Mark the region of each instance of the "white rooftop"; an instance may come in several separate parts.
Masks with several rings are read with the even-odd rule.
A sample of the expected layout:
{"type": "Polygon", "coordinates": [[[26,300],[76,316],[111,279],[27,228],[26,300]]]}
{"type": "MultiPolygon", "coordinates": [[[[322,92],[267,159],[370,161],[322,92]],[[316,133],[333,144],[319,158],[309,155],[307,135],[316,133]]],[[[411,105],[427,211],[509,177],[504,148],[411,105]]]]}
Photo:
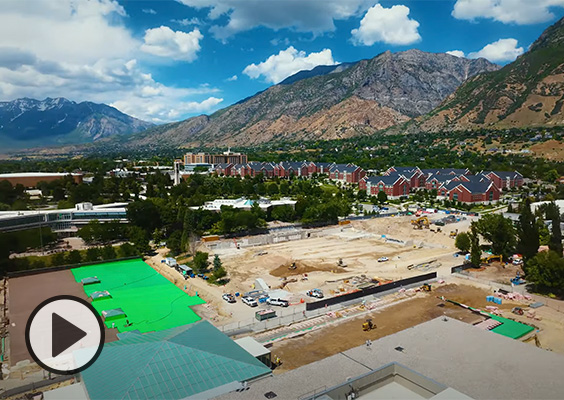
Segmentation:
{"type": "Polygon", "coordinates": [[[45,172],[20,172],[18,173],[12,173],[0,174],[0,179],[5,178],[29,177],[42,177],[57,176],[64,177],[69,175],[76,176],[83,175],[79,173],[67,173],[45,172]]]}
{"type": "Polygon", "coordinates": [[[230,206],[237,209],[250,209],[254,203],[258,203],[259,207],[264,210],[272,206],[290,205],[294,206],[297,202],[288,198],[283,198],[279,200],[271,200],[264,198],[257,200],[253,200],[242,197],[237,199],[216,199],[212,201],[205,202],[203,206],[199,206],[191,207],[193,209],[201,209],[213,211],[220,211],[222,206],[230,206]]]}

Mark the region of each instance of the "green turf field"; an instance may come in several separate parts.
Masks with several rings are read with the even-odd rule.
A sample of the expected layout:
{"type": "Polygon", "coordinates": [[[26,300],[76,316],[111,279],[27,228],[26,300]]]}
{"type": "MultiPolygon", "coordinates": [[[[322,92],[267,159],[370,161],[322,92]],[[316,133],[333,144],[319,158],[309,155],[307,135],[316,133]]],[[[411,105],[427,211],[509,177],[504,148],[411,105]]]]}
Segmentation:
{"type": "Polygon", "coordinates": [[[105,323],[110,328],[113,323],[120,332],[138,330],[142,333],[167,329],[195,322],[202,319],[188,307],[206,302],[196,296],[189,296],[140,259],[111,262],[76,268],[71,270],[77,282],[87,277],[97,277],[101,283],[84,286],[85,293],[89,296],[92,292],[107,290],[112,297],[93,301],[92,305],[101,314],[105,310],[120,308],[125,312],[128,318],[116,318],[105,323]],[[126,326],[126,319],[130,322],[131,326],[126,326]]]}

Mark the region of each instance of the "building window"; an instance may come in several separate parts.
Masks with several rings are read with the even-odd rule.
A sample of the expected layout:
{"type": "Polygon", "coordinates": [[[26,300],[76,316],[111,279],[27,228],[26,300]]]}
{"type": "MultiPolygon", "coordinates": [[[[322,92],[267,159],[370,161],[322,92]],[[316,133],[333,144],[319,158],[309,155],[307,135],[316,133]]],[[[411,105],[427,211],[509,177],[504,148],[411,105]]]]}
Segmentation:
{"type": "Polygon", "coordinates": [[[453,199],[454,201],[458,201],[458,193],[454,193],[453,195],[453,199]]]}
{"type": "Polygon", "coordinates": [[[490,191],[489,196],[489,201],[493,201],[493,191],[490,191]]]}

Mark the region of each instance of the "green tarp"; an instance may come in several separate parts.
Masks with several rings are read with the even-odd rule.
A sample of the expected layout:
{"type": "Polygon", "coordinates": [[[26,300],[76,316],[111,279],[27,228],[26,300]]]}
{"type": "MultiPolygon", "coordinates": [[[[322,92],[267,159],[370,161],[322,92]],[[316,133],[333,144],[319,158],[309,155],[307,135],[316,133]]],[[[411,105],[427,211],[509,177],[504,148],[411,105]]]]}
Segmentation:
{"type": "Polygon", "coordinates": [[[198,315],[191,310],[190,306],[205,303],[198,296],[189,296],[140,259],[122,261],[99,264],[77,268],[71,270],[77,282],[81,282],[84,278],[97,277],[101,283],[90,284],[82,287],[88,297],[95,292],[104,291],[111,293],[111,297],[100,301],[95,301],[91,303],[101,316],[102,311],[120,308],[124,311],[130,324],[126,326],[126,319],[121,319],[114,321],[106,321],[106,326],[111,327],[113,322],[120,332],[138,330],[144,333],[158,331],[192,323],[201,319],[198,315]]]}

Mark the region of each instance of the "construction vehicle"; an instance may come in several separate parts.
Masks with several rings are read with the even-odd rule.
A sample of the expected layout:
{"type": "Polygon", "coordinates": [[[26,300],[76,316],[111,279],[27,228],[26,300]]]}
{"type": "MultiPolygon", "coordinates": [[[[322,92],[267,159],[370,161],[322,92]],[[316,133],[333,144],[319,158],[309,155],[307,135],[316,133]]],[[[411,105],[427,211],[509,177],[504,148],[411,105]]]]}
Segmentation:
{"type": "Polygon", "coordinates": [[[423,291],[425,291],[430,292],[432,288],[430,284],[426,283],[424,284],[419,288],[423,291]]]}
{"type": "Polygon", "coordinates": [[[290,266],[289,267],[288,266],[289,270],[293,270],[297,269],[297,267],[296,262],[292,262],[290,266]]]}
{"type": "Polygon", "coordinates": [[[347,267],[347,264],[343,262],[342,258],[339,258],[338,263],[337,261],[337,266],[340,267],[345,268],[343,267],[347,267]]]}
{"type": "Polygon", "coordinates": [[[481,259],[481,262],[489,264],[495,261],[503,262],[502,261],[503,258],[502,255],[490,255],[486,257],[481,259]]]}
{"type": "Polygon", "coordinates": [[[522,279],[520,275],[520,272],[517,272],[515,278],[513,278],[509,281],[513,284],[516,285],[520,285],[525,283],[525,280],[522,279]]]}
{"type": "Polygon", "coordinates": [[[411,220],[411,225],[412,223],[414,229],[422,229],[424,228],[429,229],[430,223],[427,217],[425,216],[419,218],[411,220]]]}
{"type": "Polygon", "coordinates": [[[372,319],[368,318],[370,319],[366,319],[366,323],[365,321],[362,326],[364,332],[365,331],[369,331],[376,328],[376,326],[377,325],[373,324],[372,319]]]}
{"type": "Polygon", "coordinates": [[[456,231],[450,231],[449,238],[455,239],[457,237],[458,233],[458,229],[454,230],[456,231]]]}
{"type": "Polygon", "coordinates": [[[510,311],[513,313],[517,315],[524,315],[524,310],[520,307],[515,307],[510,311]]]}

